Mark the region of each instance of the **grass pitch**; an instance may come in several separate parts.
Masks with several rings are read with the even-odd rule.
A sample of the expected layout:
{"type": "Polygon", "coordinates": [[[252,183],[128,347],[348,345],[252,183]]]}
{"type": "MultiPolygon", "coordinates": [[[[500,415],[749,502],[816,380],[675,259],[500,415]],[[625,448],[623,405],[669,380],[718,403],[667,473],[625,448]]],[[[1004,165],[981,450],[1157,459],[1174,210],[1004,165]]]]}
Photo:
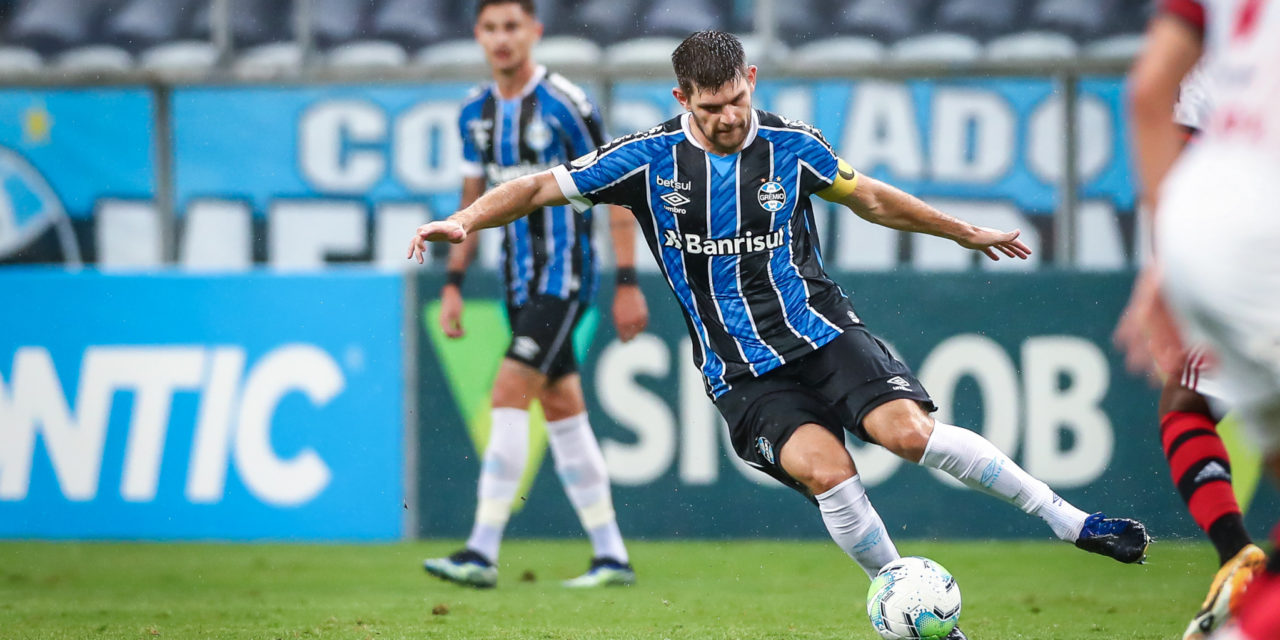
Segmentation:
{"type": "MultiPolygon", "coordinates": [[[[430,541],[378,546],[0,542],[0,638],[28,639],[309,638],[372,640],[409,638],[594,639],[876,639],[863,608],[868,581],[855,564],[829,542],[632,542],[630,547],[640,580],[636,587],[569,592],[558,583],[586,569],[589,551],[585,541],[511,541],[504,545],[499,587],[488,591],[465,590],[425,575],[420,560],[456,550],[456,541],[430,541]]],[[[898,543],[903,554],[933,557],[954,573],[963,593],[962,625],[973,639],[1051,639],[1178,638],[1217,568],[1208,544],[1157,543],[1147,566],[1129,566],[1079,551],[1064,543],[918,542],[903,540],[898,543]]]]}

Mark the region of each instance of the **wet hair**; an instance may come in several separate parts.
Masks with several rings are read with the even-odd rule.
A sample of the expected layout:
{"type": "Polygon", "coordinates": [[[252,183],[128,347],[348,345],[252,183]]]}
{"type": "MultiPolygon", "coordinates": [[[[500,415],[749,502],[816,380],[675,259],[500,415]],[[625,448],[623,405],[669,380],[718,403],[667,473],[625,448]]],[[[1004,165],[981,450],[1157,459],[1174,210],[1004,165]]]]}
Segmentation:
{"type": "Polygon", "coordinates": [[[481,14],[487,7],[506,4],[517,4],[528,15],[536,18],[536,9],[534,0],[479,0],[476,6],[475,14],[477,22],[481,14]]]}
{"type": "Polygon", "coordinates": [[[680,89],[687,95],[698,89],[715,91],[725,84],[746,75],[747,71],[744,52],[741,42],[731,34],[713,30],[695,32],[685,39],[673,52],[671,58],[673,67],[680,89]]]}

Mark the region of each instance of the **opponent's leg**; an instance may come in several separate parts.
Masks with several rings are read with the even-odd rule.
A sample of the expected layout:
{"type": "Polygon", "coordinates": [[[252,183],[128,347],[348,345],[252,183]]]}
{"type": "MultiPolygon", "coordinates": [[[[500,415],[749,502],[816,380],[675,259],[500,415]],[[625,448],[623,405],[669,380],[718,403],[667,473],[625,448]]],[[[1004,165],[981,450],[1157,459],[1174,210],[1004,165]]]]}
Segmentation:
{"type": "Polygon", "coordinates": [[[579,375],[569,374],[549,383],[541,398],[546,417],[550,444],[557,471],[566,492],[593,546],[593,561],[587,573],[564,584],[571,587],[584,587],[634,584],[635,576],[616,520],[605,461],[586,415],[579,375]]]}
{"type": "Polygon", "coordinates": [[[1149,539],[1142,524],[1132,520],[1107,518],[1099,514],[1089,515],[1059,497],[1043,482],[1030,475],[990,442],[977,433],[933,420],[914,400],[895,399],[878,406],[866,415],[862,425],[874,440],[905,459],[945,472],[971,488],[1002,499],[1045,521],[1060,539],[1073,542],[1080,548],[1110,556],[1123,562],[1135,562],[1143,559],[1149,539]]]}
{"type": "Polygon", "coordinates": [[[447,558],[428,559],[423,566],[429,573],[450,581],[477,587],[491,587],[496,584],[497,574],[496,564],[502,537],[527,460],[529,444],[528,409],[530,401],[545,384],[545,376],[529,366],[508,358],[502,361],[493,387],[490,436],[483,456],[477,494],[478,500],[473,528],[464,549],[447,558]]]}
{"type": "Polygon", "coordinates": [[[779,462],[784,471],[801,484],[816,498],[826,528],[836,544],[858,563],[869,576],[874,577],[883,566],[897,559],[899,555],[880,517],[867,497],[850,456],[844,446],[829,430],[811,423],[799,426],[781,448],[779,462]]]}

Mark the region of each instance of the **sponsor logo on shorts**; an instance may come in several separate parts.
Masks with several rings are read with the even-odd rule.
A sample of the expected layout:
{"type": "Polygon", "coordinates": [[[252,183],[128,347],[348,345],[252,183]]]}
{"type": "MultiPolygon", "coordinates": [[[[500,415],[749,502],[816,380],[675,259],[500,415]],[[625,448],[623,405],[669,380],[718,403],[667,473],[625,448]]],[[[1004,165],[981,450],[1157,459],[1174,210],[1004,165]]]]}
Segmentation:
{"type": "Polygon", "coordinates": [[[894,390],[901,391],[912,391],[911,384],[906,379],[901,376],[896,376],[886,381],[894,390]]]}
{"type": "Polygon", "coordinates": [[[517,355],[526,359],[531,359],[535,358],[540,350],[540,346],[533,338],[526,336],[518,336],[513,340],[512,351],[517,355]]]}
{"type": "Polygon", "coordinates": [[[775,459],[772,444],[764,437],[762,436],[757,438],[756,445],[758,450],[763,457],[771,464],[775,464],[775,459]]]}

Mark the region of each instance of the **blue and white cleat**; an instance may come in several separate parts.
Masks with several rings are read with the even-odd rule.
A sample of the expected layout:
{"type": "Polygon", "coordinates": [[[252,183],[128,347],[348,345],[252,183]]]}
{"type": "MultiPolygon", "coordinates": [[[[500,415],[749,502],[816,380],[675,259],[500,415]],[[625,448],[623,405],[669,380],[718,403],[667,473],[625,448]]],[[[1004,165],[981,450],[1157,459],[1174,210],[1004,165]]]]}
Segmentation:
{"type": "Polygon", "coordinates": [[[635,584],[635,573],[629,563],[620,562],[612,558],[597,558],[592,559],[589,570],[584,574],[575,578],[564,581],[563,586],[569,588],[590,588],[610,586],[630,586],[635,584]]]}
{"type": "Polygon", "coordinates": [[[441,579],[461,585],[479,588],[493,588],[497,581],[497,569],[490,561],[480,554],[470,549],[465,549],[445,558],[437,558],[424,560],[423,567],[428,573],[441,579]]]}
{"type": "Polygon", "coordinates": [[[1146,557],[1146,551],[1151,539],[1142,523],[1133,519],[1121,518],[1109,518],[1099,511],[1087,517],[1079,536],[1074,543],[1076,547],[1094,553],[1107,556],[1123,563],[1143,563],[1146,557]]]}

